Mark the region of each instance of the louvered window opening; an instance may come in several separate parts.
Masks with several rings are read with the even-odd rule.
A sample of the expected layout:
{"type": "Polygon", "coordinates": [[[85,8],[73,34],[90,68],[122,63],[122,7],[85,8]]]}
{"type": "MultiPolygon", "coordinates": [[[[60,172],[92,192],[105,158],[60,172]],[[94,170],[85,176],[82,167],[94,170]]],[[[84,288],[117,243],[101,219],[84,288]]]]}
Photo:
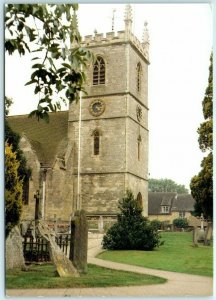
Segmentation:
{"type": "Polygon", "coordinates": [[[100,140],[99,133],[100,132],[95,132],[94,135],[94,155],[99,155],[100,140]]]}
{"type": "Polygon", "coordinates": [[[102,57],[98,57],[94,65],[93,74],[93,85],[96,85],[105,84],[105,63],[102,57]]]}

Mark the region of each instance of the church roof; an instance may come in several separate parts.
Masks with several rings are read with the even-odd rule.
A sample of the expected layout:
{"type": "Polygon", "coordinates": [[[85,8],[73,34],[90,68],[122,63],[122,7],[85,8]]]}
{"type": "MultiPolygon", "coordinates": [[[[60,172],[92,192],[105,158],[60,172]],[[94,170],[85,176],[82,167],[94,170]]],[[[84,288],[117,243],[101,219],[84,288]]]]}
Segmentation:
{"type": "Polygon", "coordinates": [[[28,115],[21,115],[11,116],[7,117],[8,122],[13,131],[14,131],[21,135],[25,135],[28,139],[36,153],[41,164],[48,166],[52,166],[59,148],[63,141],[67,140],[68,128],[68,111],[60,111],[62,112],[50,113],[49,116],[49,124],[42,120],[39,121],[35,118],[28,118],[28,115]]]}

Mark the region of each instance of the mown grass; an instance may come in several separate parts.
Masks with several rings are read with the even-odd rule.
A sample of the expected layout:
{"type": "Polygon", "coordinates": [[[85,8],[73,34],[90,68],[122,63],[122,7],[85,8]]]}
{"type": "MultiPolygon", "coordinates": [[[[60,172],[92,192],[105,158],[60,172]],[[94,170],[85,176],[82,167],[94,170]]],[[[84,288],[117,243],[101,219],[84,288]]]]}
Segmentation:
{"type": "Polygon", "coordinates": [[[205,246],[201,244],[197,247],[193,247],[192,240],[192,232],[161,232],[162,239],[160,239],[165,241],[165,244],[153,251],[106,251],[98,255],[98,258],[111,261],[140,266],[156,269],[178,272],[198,275],[209,276],[213,276],[213,246],[205,246]]]}
{"type": "Polygon", "coordinates": [[[64,278],[56,277],[55,273],[55,269],[53,265],[49,264],[45,265],[30,265],[28,271],[15,270],[11,270],[7,271],[6,278],[6,288],[11,289],[15,288],[16,289],[22,288],[23,289],[46,288],[76,288],[99,287],[124,286],[143,285],[149,285],[162,283],[166,282],[166,279],[154,276],[145,275],[122,271],[113,270],[93,265],[88,265],[88,270],[87,274],[83,274],[78,278],[64,278]]]}

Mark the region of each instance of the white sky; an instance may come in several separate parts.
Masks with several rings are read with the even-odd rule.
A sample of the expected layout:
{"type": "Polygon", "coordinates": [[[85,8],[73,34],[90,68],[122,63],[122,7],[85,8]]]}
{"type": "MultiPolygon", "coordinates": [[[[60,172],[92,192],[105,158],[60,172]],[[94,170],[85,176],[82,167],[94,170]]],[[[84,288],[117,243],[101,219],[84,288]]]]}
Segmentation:
{"type": "MultiPolygon", "coordinates": [[[[149,93],[149,172],[151,178],[169,178],[189,188],[190,178],[200,171],[200,163],[204,155],[199,149],[197,140],[198,136],[196,132],[199,125],[203,120],[202,109],[202,102],[205,90],[207,86],[209,71],[209,61],[212,48],[212,21],[211,8],[209,4],[132,4],[134,20],[133,27],[134,34],[141,40],[145,20],[148,24],[150,39],[149,93]]],[[[31,63],[28,57],[21,58],[17,55],[6,57],[5,66],[5,94],[14,99],[14,104],[11,108],[11,114],[26,114],[36,107],[37,99],[33,93],[33,87],[23,85],[29,80],[31,72],[31,63]]],[[[99,34],[111,31],[112,10],[116,8],[115,17],[115,31],[124,30],[124,4],[81,4],[79,10],[79,27],[82,35],[93,34],[95,28],[99,34]]]]}

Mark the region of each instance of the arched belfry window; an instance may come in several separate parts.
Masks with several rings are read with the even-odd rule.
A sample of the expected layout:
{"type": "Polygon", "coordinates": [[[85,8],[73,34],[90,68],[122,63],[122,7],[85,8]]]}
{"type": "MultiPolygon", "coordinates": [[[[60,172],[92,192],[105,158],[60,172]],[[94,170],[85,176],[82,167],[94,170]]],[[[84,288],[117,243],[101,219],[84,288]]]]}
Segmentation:
{"type": "Polygon", "coordinates": [[[105,63],[104,59],[100,56],[97,56],[97,58],[94,64],[93,69],[93,85],[96,85],[105,84],[105,63]]]}
{"type": "Polygon", "coordinates": [[[142,71],[142,67],[140,61],[137,65],[137,91],[139,92],[141,89],[141,83],[142,71]]]}
{"type": "Polygon", "coordinates": [[[94,155],[99,155],[100,153],[100,134],[98,130],[94,130],[93,135],[93,151],[94,155]]]}

